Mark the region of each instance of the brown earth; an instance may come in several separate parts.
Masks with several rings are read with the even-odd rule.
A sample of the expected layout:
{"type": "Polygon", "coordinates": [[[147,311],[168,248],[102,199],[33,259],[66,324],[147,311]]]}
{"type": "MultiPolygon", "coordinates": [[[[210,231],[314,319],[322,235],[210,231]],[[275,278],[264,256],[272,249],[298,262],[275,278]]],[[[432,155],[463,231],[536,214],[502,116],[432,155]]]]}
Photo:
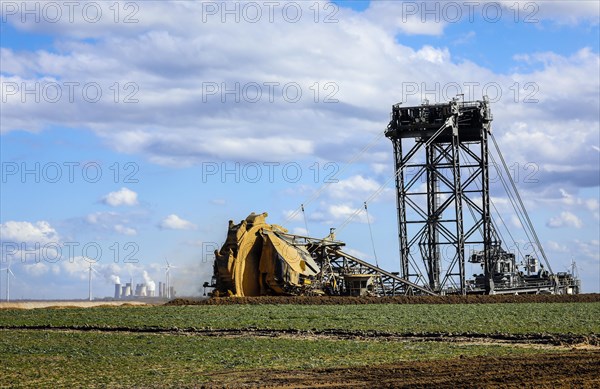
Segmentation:
{"type": "Polygon", "coordinates": [[[214,382],[220,383],[217,387],[241,387],[245,386],[279,388],[355,388],[405,388],[472,388],[491,387],[516,388],[600,388],[600,352],[574,349],[563,353],[547,353],[530,356],[486,357],[472,357],[446,360],[418,361],[410,361],[393,364],[361,367],[282,371],[254,370],[211,374],[207,376],[214,382]]]}
{"type": "Polygon", "coordinates": [[[328,339],[364,341],[371,340],[395,341],[399,342],[408,341],[484,344],[515,345],[527,347],[540,346],[556,347],[561,348],[575,347],[600,350],[600,337],[596,334],[581,335],[571,334],[545,334],[541,333],[519,334],[497,333],[491,334],[430,332],[426,333],[409,332],[401,333],[378,331],[346,330],[297,330],[293,329],[281,330],[249,328],[235,329],[166,328],[150,327],[135,328],[125,327],[107,327],[87,325],[81,326],[22,325],[13,326],[0,325],[0,331],[8,331],[12,330],[84,332],[165,334],[178,335],[238,338],[249,337],[255,337],[305,339],[328,339]]]}
{"type": "Polygon", "coordinates": [[[59,300],[49,300],[47,301],[22,301],[0,302],[0,309],[27,309],[50,308],[77,308],[100,307],[105,307],[112,306],[110,307],[127,306],[140,306],[152,304],[144,301],[85,301],[77,300],[79,301],[59,300]]]}
{"type": "Polygon", "coordinates": [[[406,296],[384,297],[361,297],[339,296],[270,296],[248,297],[225,297],[202,299],[177,299],[170,301],[165,305],[219,305],[242,304],[296,304],[305,305],[380,304],[478,304],[501,303],[559,303],[582,302],[600,302],[600,294],[559,295],[540,294],[536,295],[473,295],[461,296],[457,295],[443,296],[406,296]]]}

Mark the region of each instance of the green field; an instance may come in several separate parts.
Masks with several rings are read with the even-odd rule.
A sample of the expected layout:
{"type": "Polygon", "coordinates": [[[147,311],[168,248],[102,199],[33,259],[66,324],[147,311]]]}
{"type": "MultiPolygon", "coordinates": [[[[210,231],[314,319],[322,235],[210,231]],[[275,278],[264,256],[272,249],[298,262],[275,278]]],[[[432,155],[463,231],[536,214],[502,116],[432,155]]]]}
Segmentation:
{"type": "Polygon", "coordinates": [[[600,333],[600,303],[545,304],[385,305],[263,305],[115,307],[17,310],[13,309],[0,310],[0,387],[106,387],[157,386],[183,387],[209,382],[227,382],[227,371],[281,370],[365,366],[416,360],[432,360],[474,356],[533,355],[547,351],[542,348],[467,342],[436,342],[379,338],[367,339],[340,339],[324,337],[298,336],[208,336],[192,330],[221,329],[276,329],[315,330],[382,331],[400,334],[416,333],[532,334],[536,333],[589,335],[600,333]],[[31,327],[60,327],[60,330],[35,329],[31,327]],[[134,331],[164,329],[158,333],[134,331]],[[120,331],[101,331],[112,328],[120,331]]]}
{"type": "Polygon", "coordinates": [[[535,352],[534,350],[514,347],[450,344],[423,342],[353,341],[265,338],[248,337],[242,338],[215,338],[200,336],[80,332],[34,331],[0,331],[0,355],[2,359],[0,385],[15,386],[21,384],[34,387],[81,386],[144,386],[168,383],[177,386],[210,381],[209,373],[234,370],[261,369],[310,369],[322,367],[356,366],[414,360],[449,358],[461,356],[492,355],[510,355],[535,352]]]}
{"type": "Polygon", "coordinates": [[[181,329],[241,329],[246,328],[316,330],[334,329],[407,333],[411,332],[476,333],[480,334],[505,333],[521,334],[530,333],[562,333],[585,334],[600,333],[600,302],[592,303],[459,304],[445,305],[428,305],[422,304],[402,305],[398,304],[380,305],[263,305],[177,306],[47,309],[19,310],[0,310],[0,327],[47,326],[70,327],[109,327],[181,329]]]}

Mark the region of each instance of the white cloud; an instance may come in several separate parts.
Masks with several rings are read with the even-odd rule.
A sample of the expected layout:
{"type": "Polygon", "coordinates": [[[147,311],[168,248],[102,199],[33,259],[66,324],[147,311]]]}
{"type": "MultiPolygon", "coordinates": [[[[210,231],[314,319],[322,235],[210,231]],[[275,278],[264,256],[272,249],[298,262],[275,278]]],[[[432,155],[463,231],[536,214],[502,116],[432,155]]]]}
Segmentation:
{"type": "Polygon", "coordinates": [[[559,216],[553,217],[547,221],[546,225],[549,227],[554,228],[568,227],[581,228],[583,227],[583,223],[579,217],[572,213],[568,211],[563,211],[559,216]]]}
{"type": "Polygon", "coordinates": [[[59,240],[58,232],[46,221],[39,221],[34,223],[17,221],[8,221],[0,225],[0,234],[1,240],[7,242],[9,241],[19,243],[23,242],[28,243],[38,243],[42,245],[51,242],[57,243],[59,240]]]}
{"type": "MultiPolygon", "coordinates": [[[[83,101],[48,104],[23,104],[19,96],[9,98],[3,108],[3,132],[25,128],[38,130],[51,125],[61,125],[91,130],[119,152],[141,154],[154,163],[172,166],[192,166],[211,159],[287,161],[291,158],[331,158],[332,152],[341,154],[356,142],[356,134],[379,131],[388,117],[390,103],[403,99],[401,83],[412,82],[422,91],[439,89],[452,82],[461,85],[479,83],[472,98],[481,98],[482,86],[491,83],[501,86],[503,95],[493,106],[495,131],[508,160],[532,161],[556,176],[554,164],[573,171],[597,171],[597,166],[590,166],[590,155],[596,155],[598,120],[596,116],[598,79],[592,76],[597,73],[598,54],[580,45],[570,57],[550,53],[522,53],[523,63],[535,65],[536,70],[506,74],[460,59],[448,47],[429,45],[413,48],[397,32],[441,35],[448,24],[410,15],[403,21],[402,2],[372,2],[366,12],[357,12],[341,7],[337,15],[338,23],[315,23],[309,16],[296,23],[222,23],[218,14],[206,23],[195,23],[202,15],[202,4],[145,2],[139,6],[139,23],[129,26],[85,23],[29,24],[22,28],[50,32],[60,36],[96,38],[93,42],[83,43],[65,39],[56,53],[42,50],[31,52],[2,49],[2,81],[16,83],[68,79],[86,80],[91,77],[107,89],[117,81],[137,83],[140,104],[127,105],[101,101],[93,106],[111,108],[110,117],[83,101]],[[281,85],[271,94],[266,87],[261,88],[262,100],[250,104],[240,93],[223,104],[221,94],[206,96],[206,81],[233,88],[251,83],[277,82],[281,85]],[[294,82],[300,85],[303,93],[300,102],[290,103],[283,99],[283,85],[294,82]],[[530,91],[524,88],[529,81],[537,84],[539,104],[524,104],[520,101],[530,91]],[[335,83],[337,104],[325,104],[322,100],[330,91],[322,88],[327,81],[335,83]],[[314,86],[317,81],[320,86],[319,102],[315,103],[314,86]],[[517,104],[514,100],[515,83],[521,95],[517,104]],[[581,110],[566,109],[578,100],[581,110]],[[269,45],[254,45],[268,39],[269,45]]],[[[594,6],[560,4],[565,9],[571,7],[578,17],[586,17],[594,6]]],[[[542,3],[539,15],[552,8],[552,15],[567,17],[556,5],[542,3]]],[[[423,92],[408,96],[408,103],[421,103],[423,92]]],[[[301,3],[306,15],[312,15],[311,2],[301,3]]],[[[437,93],[436,100],[451,98],[437,93]]],[[[503,9],[508,10],[514,2],[506,2],[503,9]]],[[[370,162],[381,162],[369,154],[370,162]]]]}
{"type": "Polygon", "coordinates": [[[116,233],[129,236],[137,235],[137,230],[130,224],[140,223],[144,223],[145,221],[143,213],[130,213],[122,214],[117,212],[110,211],[106,212],[99,212],[91,213],[82,218],[83,222],[87,224],[85,228],[89,231],[96,231],[103,234],[116,233]]]}
{"type": "MultiPolygon", "coordinates": [[[[437,36],[442,34],[447,23],[441,19],[441,12],[437,12],[438,19],[432,15],[428,17],[422,16],[422,11],[426,10],[422,6],[426,3],[392,1],[372,1],[363,16],[372,22],[378,23],[384,28],[391,33],[395,33],[399,32],[409,35],[430,35],[437,36]]],[[[432,3],[434,7],[437,4],[432,3]]]]}
{"type": "Polygon", "coordinates": [[[450,54],[447,48],[441,49],[437,49],[429,45],[425,45],[412,56],[412,58],[420,60],[424,60],[431,63],[441,65],[450,61],[450,54]]]}
{"type": "Polygon", "coordinates": [[[393,168],[388,165],[389,164],[379,163],[374,163],[370,165],[374,173],[377,174],[388,173],[393,171],[393,168]]]}
{"type": "Polygon", "coordinates": [[[367,254],[359,250],[351,248],[346,248],[348,249],[344,249],[344,251],[353,256],[362,259],[367,259],[374,260],[373,255],[371,254],[367,254]]]}
{"type": "Polygon", "coordinates": [[[130,206],[138,204],[137,193],[127,188],[123,187],[119,191],[111,192],[103,197],[102,201],[106,204],[112,206],[118,206],[125,205],[130,206]]]}
{"type": "Polygon", "coordinates": [[[550,250],[557,251],[555,252],[565,253],[569,251],[566,245],[561,244],[555,241],[548,241],[547,246],[550,250]]]}
{"type": "Polygon", "coordinates": [[[184,230],[196,229],[196,226],[189,221],[185,220],[174,214],[170,214],[158,224],[161,229],[184,230]]]}
{"type": "MultiPolygon", "coordinates": [[[[588,241],[583,241],[575,240],[575,243],[578,249],[578,251],[582,253],[587,259],[591,259],[592,261],[596,261],[600,260],[600,240],[595,239],[588,241]]],[[[596,266],[599,264],[596,262],[596,266]]]]}
{"type": "Polygon", "coordinates": [[[576,202],[575,201],[574,196],[566,191],[564,188],[560,188],[559,191],[562,197],[562,201],[565,203],[563,204],[572,205],[576,202]]]}
{"type": "Polygon", "coordinates": [[[100,261],[93,261],[81,256],[77,256],[63,260],[52,266],[51,270],[54,275],[63,274],[64,276],[80,280],[87,280],[89,276],[89,267],[91,262],[93,270],[93,276],[94,280],[100,280],[107,284],[112,284],[119,280],[119,274],[126,273],[123,275],[141,275],[143,270],[142,265],[128,264],[124,266],[114,263],[103,263],[100,261]]]}
{"type": "MultiPolygon", "coordinates": [[[[298,209],[291,210],[287,210],[283,211],[283,214],[285,222],[299,222],[304,220],[300,207],[296,208],[298,209]]],[[[305,211],[306,213],[306,208],[305,211]]]]}
{"type": "MultiPolygon", "coordinates": [[[[560,24],[566,24],[573,25],[588,21],[597,25],[600,17],[600,6],[598,2],[594,1],[569,1],[565,0],[559,1],[549,0],[532,2],[525,0],[519,1],[522,16],[529,14],[535,19],[544,20],[550,20],[560,24]],[[533,9],[530,4],[534,5],[533,9]],[[527,7],[525,12],[522,11],[527,7]]],[[[504,6],[514,9],[515,5],[513,0],[503,0],[504,6]]]]}
{"type": "Polygon", "coordinates": [[[596,211],[600,209],[600,203],[598,199],[590,198],[585,200],[585,205],[589,211],[596,211]]]}
{"type": "Polygon", "coordinates": [[[119,233],[124,235],[133,236],[137,234],[137,231],[133,228],[121,225],[122,224],[118,224],[114,226],[114,230],[119,233]]]}
{"type": "Polygon", "coordinates": [[[49,266],[42,262],[38,262],[38,263],[29,264],[25,264],[23,267],[26,273],[35,277],[37,277],[45,274],[50,270],[49,266]]]}
{"type": "MultiPolygon", "coordinates": [[[[86,258],[79,256],[77,256],[60,262],[60,266],[67,276],[82,280],[86,279],[88,278],[88,274],[90,262],[86,258]]],[[[94,263],[91,265],[95,267],[94,263]]]]}
{"type": "Polygon", "coordinates": [[[365,199],[378,190],[381,184],[370,178],[366,178],[360,175],[356,175],[342,180],[336,183],[332,183],[327,189],[327,194],[336,199],[365,199]]]}
{"type": "MultiPolygon", "coordinates": [[[[332,218],[334,221],[345,222],[358,222],[367,223],[366,215],[364,211],[360,210],[360,207],[354,207],[348,204],[332,204],[327,207],[328,216],[332,218]]],[[[373,222],[373,218],[371,216],[371,222],[373,222]]]]}
{"type": "Polygon", "coordinates": [[[89,215],[85,216],[85,221],[90,224],[97,225],[97,224],[102,225],[104,225],[115,219],[119,217],[119,214],[115,212],[94,212],[96,213],[87,214],[89,215]]]}

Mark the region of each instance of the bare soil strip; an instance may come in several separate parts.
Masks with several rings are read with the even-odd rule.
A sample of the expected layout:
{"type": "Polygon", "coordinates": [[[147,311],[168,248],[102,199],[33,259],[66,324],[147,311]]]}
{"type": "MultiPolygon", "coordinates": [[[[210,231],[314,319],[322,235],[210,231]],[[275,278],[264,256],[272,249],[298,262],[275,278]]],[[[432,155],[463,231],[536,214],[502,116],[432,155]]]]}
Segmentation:
{"type": "Polygon", "coordinates": [[[491,343],[563,346],[585,345],[594,348],[600,348],[600,337],[595,334],[586,335],[564,334],[504,334],[500,333],[490,334],[462,333],[399,333],[375,331],[327,330],[315,330],[311,331],[299,330],[281,330],[250,328],[238,329],[209,329],[187,328],[158,328],[152,327],[140,328],[118,327],[84,326],[54,326],[42,325],[40,326],[0,326],[0,330],[7,331],[13,330],[52,331],[106,332],[111,333],[119,332],[128,333],[153,333],[179,335],[193,335],[215,337],[283,337],[303,339],[373,340],[394,341],[420,341],[443,342],[480,343],[491,343]]]}
{"type": "Polygon", "coordinates": [[[39,309],[43,308],[54,309],[80,308],[99,307],[111,307],[136,306],[157,305],[157,302],[147,301],[86,301],[50,300],[48,301],[22,301],[0,302],[0,309],[39,309]]]}
{"type": "Polygon", "coordinates": [[[214,382],[219,382],[218,387],[241,387],[245,386],[279,388],[367,388],[371,387],[386,388],[472,388],[491,387],[514,388],[600,388],[600,351],[573,350],[568,352],[535,354],[535,356],[473,357],[446,360],[414,361],[374,366],[361,367],[282,371],[252,370],[210,374],[207,376],[214,382]]]}
{"type": "Polygon", "coordinates": [[[175,299],[165,304],[178,306],[183,305],[220,305],[243,304],[289,304],[312,305],[346,305],[369,304],[479,304],[502,303],[551,303],[596,302],[600,301],[600,294],[556,295],[541,294],[535,295],[477,295],[419,296],[369,297],[333,296],[270,296],[248,297],[233,297],[194,299],[175,299]]]}

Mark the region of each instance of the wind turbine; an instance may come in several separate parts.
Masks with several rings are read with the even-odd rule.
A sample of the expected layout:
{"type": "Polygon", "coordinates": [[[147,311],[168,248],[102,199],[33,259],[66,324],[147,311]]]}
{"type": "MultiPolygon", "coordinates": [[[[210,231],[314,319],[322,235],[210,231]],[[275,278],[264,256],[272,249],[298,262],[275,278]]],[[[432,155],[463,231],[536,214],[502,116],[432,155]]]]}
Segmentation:
{"type": "Polygon", "coordinates": [[[92,301],[92,272],[99,273],[92,267],[92,263],[90,261],[88,269],[88,283],[89,281],[88,287],[89,297],[89,301],[92,301]]]}
{"type": "Polygon", "coordinates": [[[9,302],[10,300],[10,278],[11,274],[14,278],[15,276],[14,274],[10,268],[11,266],[10,261],[8,265],[6,268],[2,269],[0,269],[0,271],[6,270],[6,301],[9,302]]]}
{"type": "Polygon", "coordinates": [[[173,266],[165,259],[166,264],[167,266],[163,269],[165,269],[166,285],[166,296],[167,298],[171,298],[170,287],[170,270],[171,268],[175,268],[175,266],[173,266]]]}
{"type": "Polygon", "coordinates": [[[576,263],[573,257],[572,259],[570,268],[571,272],[571,273],[575,278],[579,278],[579,268],[576,263]]]}

